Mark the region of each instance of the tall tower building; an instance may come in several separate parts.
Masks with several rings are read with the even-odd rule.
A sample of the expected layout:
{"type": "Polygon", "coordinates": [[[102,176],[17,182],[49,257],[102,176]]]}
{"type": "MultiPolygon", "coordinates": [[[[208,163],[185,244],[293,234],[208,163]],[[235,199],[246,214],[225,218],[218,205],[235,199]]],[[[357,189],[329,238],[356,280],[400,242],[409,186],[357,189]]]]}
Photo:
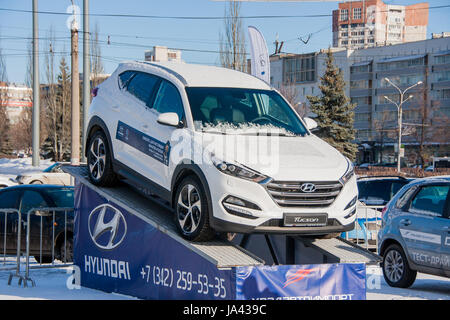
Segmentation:
{"type": "Polygon", "coordinates": [[[428,2],[405,6],[385,4],[382,0],[361,0],[359,1],[350,1],[339,3],[338,10],[333,10],[333,46],[353,49],[404,43],[407,42],[425,40],[427,35],[427,29],[429,13],[429,6],[428,2]]]}

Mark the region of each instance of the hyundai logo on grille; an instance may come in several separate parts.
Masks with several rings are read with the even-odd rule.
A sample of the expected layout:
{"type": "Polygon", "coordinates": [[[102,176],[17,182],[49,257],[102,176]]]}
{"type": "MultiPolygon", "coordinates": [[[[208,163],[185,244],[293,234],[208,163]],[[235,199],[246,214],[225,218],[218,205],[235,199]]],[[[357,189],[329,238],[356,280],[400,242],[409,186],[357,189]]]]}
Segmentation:
{"type": "Polygon", "coordinates": [[[300,190],[303,192],[307,193],[311,193],[315,191],[316,190],[316,186],[314,184],[310,183],[305,183],[301,185],[300,190]]]}
{"type": "Polygon", "coordinates": [[[102,204],[91,211],[88,220],[88,227],[91,239],[97,247],[107,250],[112,250],[121,244],[125,237],[127,230],[127,226],[126,221],[122,213],[116,208],[108,204],[102,204]]]}

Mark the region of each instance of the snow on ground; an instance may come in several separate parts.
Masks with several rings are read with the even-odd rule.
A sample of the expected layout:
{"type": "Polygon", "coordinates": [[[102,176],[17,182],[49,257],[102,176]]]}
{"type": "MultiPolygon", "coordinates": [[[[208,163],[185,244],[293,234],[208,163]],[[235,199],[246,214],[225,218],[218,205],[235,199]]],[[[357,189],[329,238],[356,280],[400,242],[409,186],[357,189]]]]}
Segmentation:
{"type": "MultiPolygon", "coordinates": [[[[18,285],[18,279],[14,278],[12,284],[8,286],[8,278],[11,271],[1,270],[3,266],[3,256],[0,259],[0,300],[44,299],[45,300],[127,300],[136,298],[112,293],[107,293],[89,288],[69,289],[67,284],[72,268],[66,267],[47,269],[30,269],[30,276],[36,283],[36,287],[29,286],[25,288],[18,285]]],[[[419,274],[413,286],[407,289],[393,288],[387,285],[383,278],[381,269],[376,266],[367,266],[367,300],[410,300],[414,299],[427,300],[450,300],[450,279],[424,274],[419,274]]],[[[8,257],[7,266],[14,266],[15,257],[8,257]]],[[[31,258],[31,264],[36,264],[33,258],[31,258]]]]}
{"type": "Polygon", "coordinates": [[[418,273],[416,280],[412,286],[406,289],[390,287],[384,280],[381,268],[374,266],[367,266],[367,300],[450,300],[450,279],[421,273],[418,273]]]}
{"type": "Polygon", "coordinates": [[[55,162],[53,162],[49,159],[45,160],[40,160],[40,167],[32,167],[32,158],[30,157],[28,158],[15,158],[11,159],[3,158],[0,159],[0,175],[7,178],[15,178],[17,175],[25,173],[39,172],[45,169],[55,162]]]}
{"type": "MultiPolygon", "coordinates": [[[[72,267],[49,268],[43,269],[31,269],[29,275],[35,282],[36,286],[34,288],[29,281],[27,287],[19,286],[17,277],[13,278],[11,285],[8,285],[8,279],[10,274],[14,270],[1,270],[8,267],[14,267],[15,257],[7,257],[5,265],[3,255],[0,260],[0,300],[91,300],[127,300],[136,298],[112,293],[107,293],[97,290],[82,287],[78,289],[74,288],[70,289],[67,284],[69,278],[72,272],[72,267]]],[[[35,259],[30,258],[30,265],[36,265],[35,259]]],[[[24,274],[24,268],[21,267],[21,274],[24,274]]]]}

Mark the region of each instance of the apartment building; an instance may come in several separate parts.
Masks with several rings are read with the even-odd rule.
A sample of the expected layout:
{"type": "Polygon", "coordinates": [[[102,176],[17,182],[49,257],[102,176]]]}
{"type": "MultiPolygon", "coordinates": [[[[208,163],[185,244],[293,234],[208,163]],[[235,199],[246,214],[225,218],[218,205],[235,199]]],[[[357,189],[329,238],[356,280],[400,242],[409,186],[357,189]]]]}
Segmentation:
{"type": "MultiPolygon", "coordinates": [[[[332,48],[336,64],[342,71],[347,84],[346,93],[356,105],[354,123],[356,131],[356,144],[393,149],[397,135],[397,107],[388,100],[399,102],[399,92],[384,79],[387,78],[403,90],[417,83],[423,82],[407,92],[405,99],[411,97],[403,106],[403,121],[406,132],[403,141],[407,148],[420,144],[419,138],[425,139],[428,144],[449,144],[449,139],[442,141],[443,136],[438,133],[449,132],[450,106],[450,37],[441,37],[432,39],[395,45],[354,50],[342,48],[332,48]],[[431,136],[421,137],[423,126],[434,130],[427,130],[431,136]]],[[[320,95],[320,77],[325,73],[326,49],[318,52],[303,54],[279,54],[271,57],[271,82],[274,87],[279,89],[283,86],[293,85],[297,88],[299,104],[308,104],[306,95],[320,95]]],[[[372,161],[380,160],[374,153],[372,161]]]]}
{"type": "Polygon", "coordinates": [[[365,48],[375,46],[396,44],[415,41],[425,40],[427,36],[427,31],[429,11],[429,4],[425,2],[412,5],[405,6],[385,4],[382,0],[363,0],[359,1],[352,1],[339,3],[338,9],[333,11],[333,47],[358,48],[365,48]]]}
{"type": "Polygon", "coordinates": [[[12,83],[0,82],[0,108],[5,108],[8,118],[11,123],[17,123],[20,119],[20,115],[22,111],[32,107],[32,89],[27,87],[23,85],[19,85],[12,83]]]}
{"type": "Polygon", "coordinates": [[[181,51],[179,50],[170,49],[164,46],[154,46],[152,50],[149,50],[145,51],[145,61],[149,61],[160,62],[169,61],[182,62],[181,55],[181,51]]]}

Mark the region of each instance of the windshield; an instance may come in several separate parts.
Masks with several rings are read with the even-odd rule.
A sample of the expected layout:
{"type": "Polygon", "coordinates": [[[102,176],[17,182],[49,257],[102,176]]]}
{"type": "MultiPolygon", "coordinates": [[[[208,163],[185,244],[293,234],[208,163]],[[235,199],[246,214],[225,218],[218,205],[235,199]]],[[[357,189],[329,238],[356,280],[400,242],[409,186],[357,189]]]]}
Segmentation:
{"type": "Polygon", "coordinates": [[[209,132],[239,129],[248,129],[254,132],[260,129],[278,129],[278,134],[283,135],[305,135],[307,131],[297,115],[277,92],[269,90],[258,90],[252,89],[230,88],[188,87],[186,89],[196,130],[209,132]]]}

